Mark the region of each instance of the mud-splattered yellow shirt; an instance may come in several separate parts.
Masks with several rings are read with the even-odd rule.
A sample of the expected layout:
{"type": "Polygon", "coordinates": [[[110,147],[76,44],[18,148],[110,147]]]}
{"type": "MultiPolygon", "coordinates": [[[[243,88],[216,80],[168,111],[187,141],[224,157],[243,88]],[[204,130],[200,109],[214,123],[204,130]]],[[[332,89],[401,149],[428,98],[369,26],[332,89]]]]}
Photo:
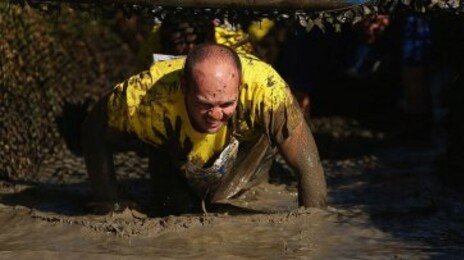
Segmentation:
{"type": "Polygon", "coordinates": [[[303,122],[303,118],[286,83],[271,66],[250,55],[240,55],[242,66],[242,84],[236,112],[227,125],[215,134],[200,133],[194,130],[189,120],[185,106],[183,94],[180,88],[180,80],[185,58],[180,58],[156,63],[150,69],[132,77],[116,86],[109,96],[107,107],[110,127],[133,134],[142,140],[156,147],[165,148],[169,155],[179,159],[192,161],[201,167],[219,154],[228,143],[232,135],[241,142],[251,142],[255,141],[264,134],[268,135],[273,144],[280,143],[288,137],[299,123],[303,122]]]}

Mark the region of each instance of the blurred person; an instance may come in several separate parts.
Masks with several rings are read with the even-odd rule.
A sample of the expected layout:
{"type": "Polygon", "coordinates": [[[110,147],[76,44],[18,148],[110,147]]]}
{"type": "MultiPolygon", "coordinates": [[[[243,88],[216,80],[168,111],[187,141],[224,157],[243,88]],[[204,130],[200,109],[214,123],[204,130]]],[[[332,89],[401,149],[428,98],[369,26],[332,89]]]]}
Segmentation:
{"type": "Polygon", "coordinates": [[[431,40],[430,27],[428,22],[424,17],[413,15],[408,15],[405,20],[402,31],[401,65],[402,65],[401,77],[404,91],[405,105],[404,109],[408,117],[409,125],[409,129],[411,136],[427,138],[427,131],[432,120],[429,87],[427,83],[427,69],[429,65],[430,59],[431,40]]]}
{"type": "Polygon", "coordinates": [[[274,22],[268,19],[263,19],[259,21],[254,21],[244,25],[238,24],[231,24],[227,20],[221,21],[217,19],[213,20],[201,19],[192,19],[169,17],[161,23],[154,26],[148,36],[146,41],[141,47],[138,53],[138,61],[137,69],[140,71],[150,66],[153,62],[153,54],[159,54],[176,56],[185,55],[196,45],[203,43],[216,43],[231,47],[238,53],[252,54],[267,62],[266,56],[260,54],[255,51],[255,45],[259,43],[268,33],[274,27],[274,22]]]}

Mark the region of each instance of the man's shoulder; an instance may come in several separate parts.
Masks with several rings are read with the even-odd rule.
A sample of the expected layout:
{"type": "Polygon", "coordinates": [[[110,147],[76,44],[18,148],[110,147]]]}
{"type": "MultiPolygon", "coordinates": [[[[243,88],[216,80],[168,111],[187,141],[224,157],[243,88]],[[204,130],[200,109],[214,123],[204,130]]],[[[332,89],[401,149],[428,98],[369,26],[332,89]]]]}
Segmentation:
{"type": "Polygon", "coordinates": [[[161,94],[162,96],[172,94],[176,92],[179,85],[180,79],[185,58],[176,58],[171,60],[158,61],[147,70],[132,76],[130,78],[116,86],[115,90],[130,94],[131,95],[141,95],[152,94],[158,96],[161,94]]]}
{"type": "Polygon", "coordinates": [[[185,61],[185,57],[179,57],[172,59],[159,61],[151,66],[149,72],[155,83],[157,82],[170,83],[179,81],[181,76],[185,61]]]}
{"type": "Polygon", "coordinates": [[[180,70],[183,68],[185,61],[185,56],[181,56],[177,57],[174,57],[169,59],[159,60],[154,63],[150,68],[150,72],[151,71],[159,73],[175,71],[180,70]]]}
{"type": "Polygon", "coordinates": [[[245,53],[238,53],[242,66],[242,70],[248,71],[250,69],[254,67],[271,67],[272,69],[271,65],[261,60],[257,57],[251,54],[245,53]]]}
{"type": "Polygon", "coordinates": [[[116,85],[109,97],[109,101],[111,101],[112,106],[120,105],[117,106],[126,106],[134,109],[148,103],[155,101],[161,102],[175,98],[179,91],[179,83],[185,58],[177,58],[164,61],[160,61],[150,67],[150,69],[139,73],[132,76],[126,80],[116,85]]]}
{"type": "Polygon", "coordinates": [[[242,81],[248,91],[263,91],[269,93],[277,91],[281,91],[285,89],[287,85],[286,83],[275,69],[269,64],[263,61],[252,55],[247,54],[245,55],[240,54],[239,56],[241,60],[242,68],[242,81]]]}

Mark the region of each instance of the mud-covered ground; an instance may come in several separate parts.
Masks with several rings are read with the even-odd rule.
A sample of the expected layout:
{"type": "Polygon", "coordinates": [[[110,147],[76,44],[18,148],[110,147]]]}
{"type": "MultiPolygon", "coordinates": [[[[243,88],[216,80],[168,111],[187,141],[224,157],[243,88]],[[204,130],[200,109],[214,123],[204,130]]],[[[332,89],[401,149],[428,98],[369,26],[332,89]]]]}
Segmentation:
{"type": "Polygon", "coordinates": [[[441,185],[435,173],[437,159],[443,154],[443,139],[435,137],[429,142],[414,143],[394,141],[386,133],[347,117],[314,118],[313,125],[329,184],[329,208],[323,209],[297,209],[295,181],[292,174],[280,160],[275,164],[270,181],[242,195],[230,204],[211,209],[207,215],[197,214],[159,218],[151,216],[149,182],[146,172],[147,160],[132,152],[118,155],[116,159],[120,182],[133,194],[140,206],[140,211],[130,210],[105,216],[90,215],[85,209],[90,197],[82,158],[72,154],[60,155],[61,160],[51,158],[41,166],[42,172],[32,181],[0,182],[0,258],[26,257],[30,258],[45,257],[84,257],[103,258],[113,256],[133,258],[180,257],[212,258],[219,256],[226,258],[249,257],[271,258],[294,257],[330,258],[413,257],[464,257],[464,205],[461,194],[454,193],[441,185]]]}

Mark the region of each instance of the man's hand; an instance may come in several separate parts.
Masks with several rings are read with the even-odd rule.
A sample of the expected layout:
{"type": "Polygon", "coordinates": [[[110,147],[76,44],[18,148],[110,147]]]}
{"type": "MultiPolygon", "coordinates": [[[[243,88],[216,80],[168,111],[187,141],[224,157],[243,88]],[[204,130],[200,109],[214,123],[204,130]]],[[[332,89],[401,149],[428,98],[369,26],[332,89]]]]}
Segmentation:
{"type": "Polygon", "coordinates": [[[315,142],[309,128],[305,122],[302,122],[294,131],[283,143],[279,145],[280,152],[287,162],[298,174],[298,198],[299,206],[310,207],[324,207],[326,203],[327,191],[325,178],[315,142]]]}

